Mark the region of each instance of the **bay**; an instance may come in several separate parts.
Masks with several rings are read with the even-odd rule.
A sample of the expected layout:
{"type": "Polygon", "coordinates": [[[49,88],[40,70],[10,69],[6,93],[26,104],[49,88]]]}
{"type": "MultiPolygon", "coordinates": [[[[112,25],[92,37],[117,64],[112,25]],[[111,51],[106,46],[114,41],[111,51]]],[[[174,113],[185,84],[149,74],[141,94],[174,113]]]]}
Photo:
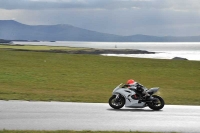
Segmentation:
{"type": "Polygon", "coordinates": [[[156,54],[103,54],[106,56],[116,56],[129,57],[146,58],[165,59],[171,59],[175,57],[187,58],[189,60],[193,60],[200,61],[200,42],[84,42],[70,41],[66,41],[46,42],[14,42],[16,41],[12,42],[15,44],[30,45],[37,45],[56,46],[61,46],[80,47],[94,48],[105,49],[133,49],[146,50],[152,52],[156,52],[156,54]]]}

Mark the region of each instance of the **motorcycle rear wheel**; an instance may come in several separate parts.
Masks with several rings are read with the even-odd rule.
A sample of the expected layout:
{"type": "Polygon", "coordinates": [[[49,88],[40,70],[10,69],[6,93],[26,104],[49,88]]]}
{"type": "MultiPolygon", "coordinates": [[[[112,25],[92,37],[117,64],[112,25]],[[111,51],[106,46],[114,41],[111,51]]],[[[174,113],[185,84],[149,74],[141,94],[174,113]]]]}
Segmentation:
{"type": "Polygon", "coordinates": [[[155,110],[159,110],[163,108],[165,104],[164,100],[159,96],[155,95],[151,96],[155,99],[157,100],[154,100],[150,103],[148,104],[149,108],[155,110]]]}
{"type": "Polygon", "coordinates": [[[125,103],[125,101],[124,97],[120,96],[117,100],[116,97],[116,95],[112,95],[114,96],[110,97],[109,101],[109,105],[113,108],[115,109],[119,109],[123,107],[125,103]]]}

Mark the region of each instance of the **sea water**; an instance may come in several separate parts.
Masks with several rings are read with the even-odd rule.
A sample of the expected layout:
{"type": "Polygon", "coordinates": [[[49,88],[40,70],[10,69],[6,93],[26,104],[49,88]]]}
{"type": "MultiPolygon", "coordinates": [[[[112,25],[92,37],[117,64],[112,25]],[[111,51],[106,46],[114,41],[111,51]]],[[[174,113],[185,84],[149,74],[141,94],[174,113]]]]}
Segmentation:
{"type": "Polygon", "coordinates": [[[189,60],[195,60],[200,61],[200,42],[87,42],[69,41],[58,41],[54,42],[12,42],[15,44],[19,44],[26,45],[24,44],[31,45],[37,45],[56,46],[61,46],[80,47],[94,48],[105,49],[135,49],[144,50],[152,52],[157,52],[154,54],[104,54],[102,55],[109,56],[117,56],[130,57],[147,58],[166,59],[171,59],[175,57],[187,58],[189,60]]]}

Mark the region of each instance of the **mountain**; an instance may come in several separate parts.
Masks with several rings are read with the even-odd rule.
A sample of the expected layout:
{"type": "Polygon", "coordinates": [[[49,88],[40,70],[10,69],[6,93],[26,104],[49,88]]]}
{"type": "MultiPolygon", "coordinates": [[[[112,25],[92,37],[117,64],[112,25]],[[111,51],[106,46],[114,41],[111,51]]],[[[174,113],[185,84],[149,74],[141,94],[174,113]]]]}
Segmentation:
{"type": "Polygon", "coordinates": [[[0,20],[0,39],[13,40],[26,40],[53,41],[85,41],[114,42],[200,42],[200,36],[177,37],[169,36],[160,37],[154,36],[142,35],[122,36],[111,34],[102,33],[85,29],[72,26],[72,25],[63,24],[53,25],[26,25],[13,20],[0,20]]]}
{"type": "Polygon", "coordinates": [[[0,39],[0,43],[10,43],[12,41],[8,40],[0,39]]]}
{"type": "Polygon", "coordinates": [[[0,38],[4,39],[17,40],[31,40],[50,41],[97,41],[111,41],[116,39],[120,37],[120,36],[110,34],[106,34],[88,30],[84,29],[83,29],[69,25],[63,24],[65,25],[33,25],[28,25],[22,24],[12,20],[1,20],[0,23],[0,38]]]}
{"type": "Polygon", "coordinates": [[[161,37],[155,36],[141,35],[137,34],[139,35],[126,36],[122,39],[125,41],[130,42],[200,42],[200,36],[179,36],[181,37],[175,36],[165,36],[161,37]]]}

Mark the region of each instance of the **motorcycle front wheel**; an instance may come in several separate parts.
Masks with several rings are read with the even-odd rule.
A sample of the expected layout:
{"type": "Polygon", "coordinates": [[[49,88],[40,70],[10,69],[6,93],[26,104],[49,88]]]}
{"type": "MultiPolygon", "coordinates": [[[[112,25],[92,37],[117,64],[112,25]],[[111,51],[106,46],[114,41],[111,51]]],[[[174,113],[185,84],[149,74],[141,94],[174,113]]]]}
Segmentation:
{"type": "Polygon", "coordinates": [[[113,108],[115,109],[119,109],[123,107],[125,103],[125,101],[124,97],[120,96],[119,98],[116,98],[116,95],[112,95],[114,96],[110,97],[109,101],[109,105],[113,108]]]}
{"type": "Polygon", "coordinates": [[[155,99],[154,100],[148,104],[149,108],[153,109],[154,110],[159,110],[163,108],[165,103],[163,99],[159,96],[155,95],[151,96],[155,99]]]}

